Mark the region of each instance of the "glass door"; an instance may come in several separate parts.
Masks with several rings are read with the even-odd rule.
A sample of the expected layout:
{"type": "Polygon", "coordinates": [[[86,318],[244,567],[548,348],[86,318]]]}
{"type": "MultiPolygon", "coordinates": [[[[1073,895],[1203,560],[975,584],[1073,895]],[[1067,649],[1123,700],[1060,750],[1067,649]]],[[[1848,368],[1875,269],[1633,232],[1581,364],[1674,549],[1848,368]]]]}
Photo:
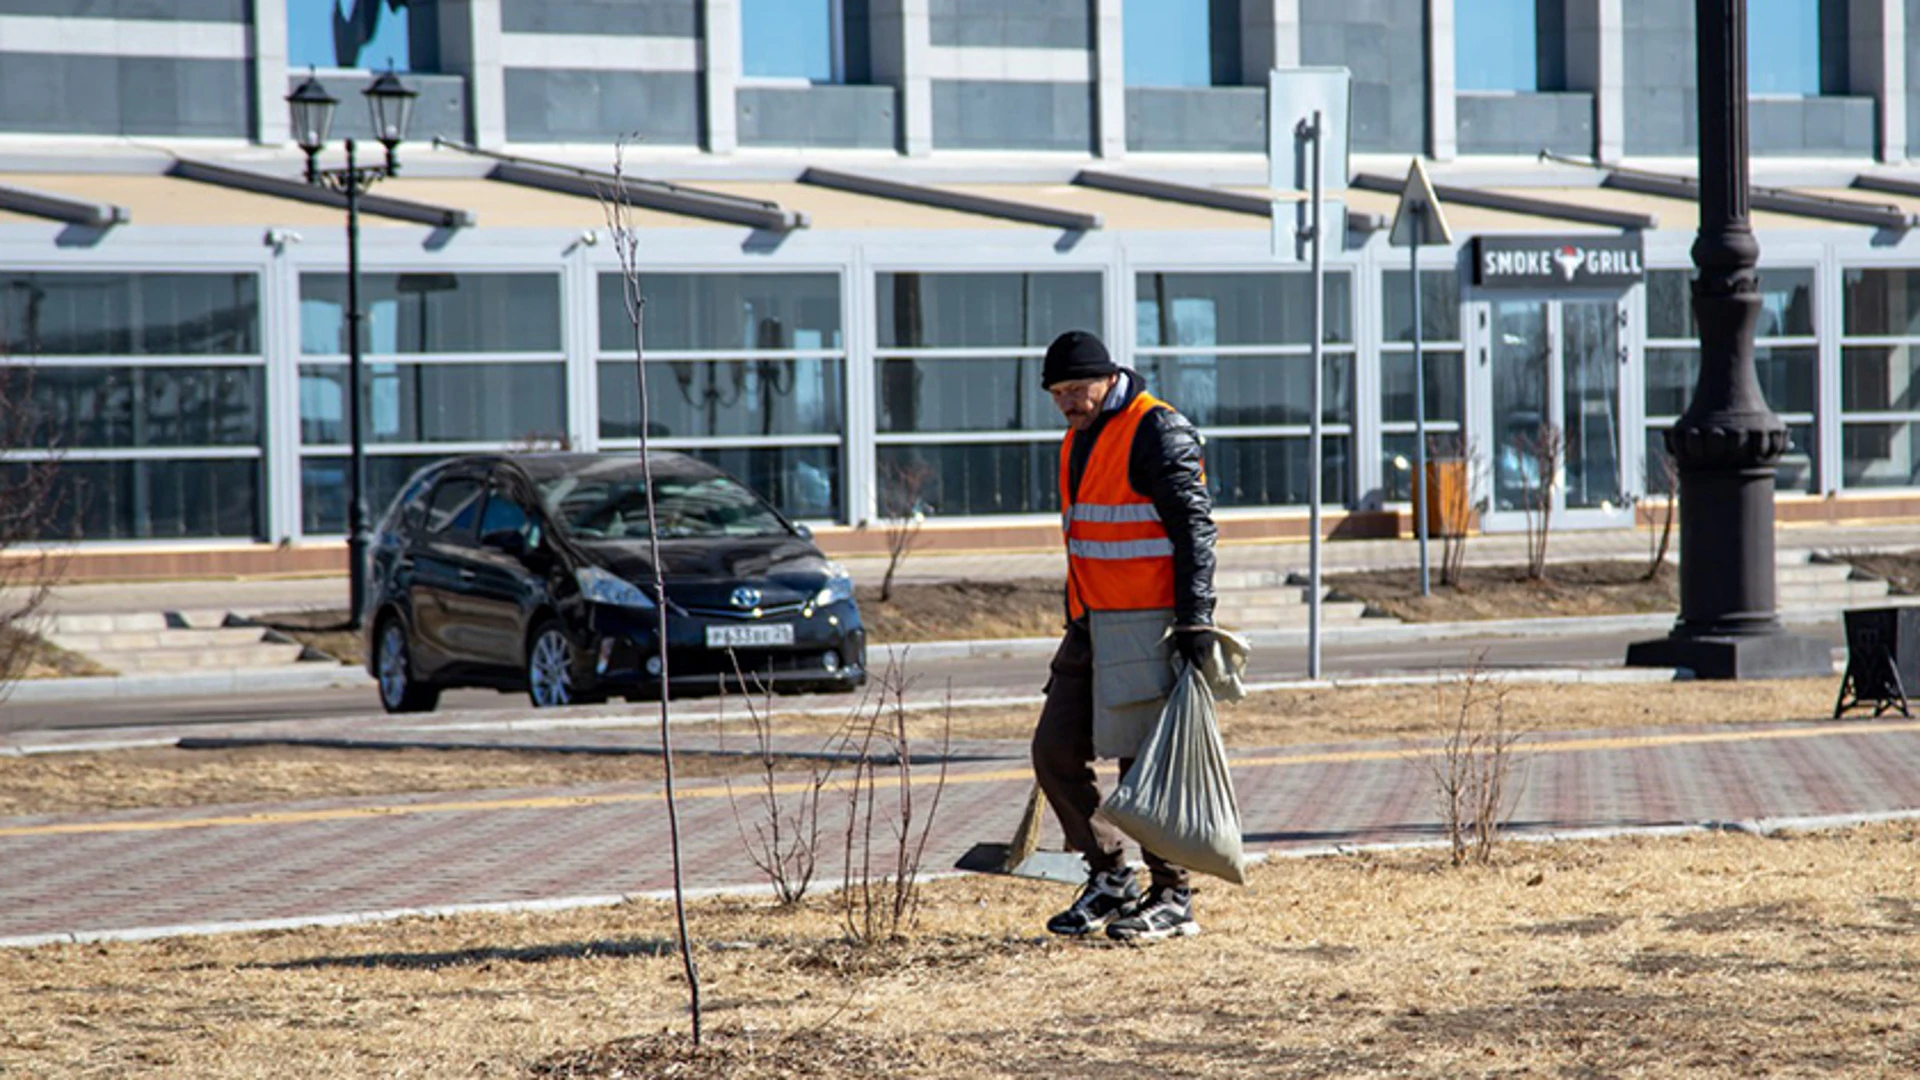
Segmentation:
{"type": "Polygon", "coordinates": [[[1528,518],[1548,513],[1553,527],[1587,528],[1631,524],[1631,515],[1622,502],[1624,437],[1621,387],[1622,305],[1614,300],[1489,300],[1485,329],[1486,401],[1491,410],[1481,425],[1491,488],[1484,525],[1490,532],[1525,529],[1528,518]]]}

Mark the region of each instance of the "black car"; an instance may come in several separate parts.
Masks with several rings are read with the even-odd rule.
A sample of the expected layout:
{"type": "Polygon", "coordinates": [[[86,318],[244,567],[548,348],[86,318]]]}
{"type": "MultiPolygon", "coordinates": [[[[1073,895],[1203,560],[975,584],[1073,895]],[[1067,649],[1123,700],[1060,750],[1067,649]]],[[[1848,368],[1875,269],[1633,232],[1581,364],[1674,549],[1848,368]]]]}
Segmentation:
{"type": "MultiPolygon", "coordinates": [[[[370,550],[367,666],[388,712],[430,711],[443,689],[464,685],[525,691],[541,707],[658,695],[662,682],[645,472],[638,456],[545,453],[462,456],[430,465],[412,476],[379,525],[370,550]]],[[[685,455],[657,451],[650,455],[660,559],[664,569],[668,673],[674,693],[739,686],[736,670],[756,686],[785,690],[851,690],[866,681],[865,636],[848,574],[755,492],[721,470],[685,455]]]]}

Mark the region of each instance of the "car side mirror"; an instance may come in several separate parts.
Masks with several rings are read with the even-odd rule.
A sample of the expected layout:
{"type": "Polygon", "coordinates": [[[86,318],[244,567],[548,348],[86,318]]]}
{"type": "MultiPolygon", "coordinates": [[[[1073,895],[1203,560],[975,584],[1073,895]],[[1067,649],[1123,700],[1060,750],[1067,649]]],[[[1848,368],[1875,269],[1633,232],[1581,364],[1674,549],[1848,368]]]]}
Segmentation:
{"type": "Polygon", "coordinates": [[[496,549],[512,557],[524,557],[529,550],[527,540],[521,531],[512,529],[488,532],[481,539],[481,544],[486,547],[496,549]]]}

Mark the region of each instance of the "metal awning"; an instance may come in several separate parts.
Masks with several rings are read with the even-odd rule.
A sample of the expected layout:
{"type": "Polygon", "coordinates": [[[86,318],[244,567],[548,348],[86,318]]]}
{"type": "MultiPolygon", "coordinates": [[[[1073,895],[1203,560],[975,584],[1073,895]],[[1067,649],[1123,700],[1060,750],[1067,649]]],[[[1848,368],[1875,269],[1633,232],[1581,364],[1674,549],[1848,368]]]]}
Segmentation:
{"type": "Polygon", "coordinates": [[[802,183],[916,204],[954,210],[1074,231],[1088,231],[1103,228],[1103,215],[1015,201],[976,193],[881,179],[869,176],[809,167],[797,179],[802,183]]]}
{"type": "MultiPolygon", "coordinates": [[[[1509,191],[1495,191],[1435,183],[1434,192],[1442,202],[1623,229],[1652,230],[1658,228],[1658,218],[1650,214],[1603,208],[1516,194],[1509,191]]],[[[1358,174],[1351,180],[1352,186],[1363,190],[1398,195],[1405,187],[1405,179],[1369,174],[1358,174]]]]}
{"type": "Polygon", "coordinates": [[[1850,186],[1857,189],[1910,197],[1920,197],[1920,181],[1904,179],[1890,176],[1867,174],[1861,174],[1854,177],[1850,186]]]}
{"type": "MultiPolygon", "coordinates": [[[[1870,204],[1783,188],[1749,185],[1749,204],[1752,208],[1797,216],[1904,232],[1920,222],[1920,218],[1890,204],[1870,204]]],[[[1629,169],[1610,169],[1602,186],[1698,202],[1700,184],[1691,177],[1629,169]]]]}
{"type": "MultiPolygon", "coordinates": [[[[186,159],[178,159],[166,170],[169,176],[295,201],[323,205],[341,209],[346,207],[346,194],[302,181],[186,159]]],[[[367,213],[443,228],[471,227],[477,224],[477,217],[471,211],[366,193],[357,196],[360,210],[367,213]]]]}
{"type": "Polygon", "coordinates": [[[75,225],[102,228],[130,222],[132,216],[124,206],[56,195],[12,185],[0,185],[0,209],[75,225]]]}
{"type": "Polygon", "coordinates": [[[694,188],[663,181],[642,179],[531,158],[500,153],[437,137],[435,145],[495,161],[488,179],[568,195],[601,200],[617,192],[629,205],[765,230],[785,232],[810,226],[808,214],[783,208],[779,203],[694,188]]]}
{"type": "Polygon", "coordinates": [[[1252,194],[1135,176],[1081,169],[1073,179],[1073,183],[1102,190],[1265,217],[1271,217],[1272,200],[1252,194]]]}

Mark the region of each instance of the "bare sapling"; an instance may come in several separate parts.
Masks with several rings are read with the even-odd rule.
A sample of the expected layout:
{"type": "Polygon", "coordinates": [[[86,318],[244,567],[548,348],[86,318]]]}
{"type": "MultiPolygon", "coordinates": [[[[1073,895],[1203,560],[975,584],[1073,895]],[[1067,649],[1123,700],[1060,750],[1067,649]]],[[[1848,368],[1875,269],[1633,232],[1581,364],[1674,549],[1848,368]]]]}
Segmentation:
{"type": "Polygon", "coordinates": [[[948,776],[951,746],[952,701],[949,689],[943,716],[937,760],[940,766],[923,803],[915,778],[914,742],[909,731],[907,697],[911,684],[900,662],[891,658],[872,692],[856,711],[846,736],[855,752],[853,772],[847,785],[848,813],[845,828],[845,884],[841,892],[843,920],[850,941],[863,947],[898,940],[911,927],[918,908],[920,867],[948,776]],[[882,775],[890,769],[891,783],[882,775]]]}
{"type": "Polygon", "coordinates": [[[1672,455],[1662,450],[1657,450],[1647,465],[1647,486],[1650,496],[1657,490],[1661,497],[1656,519],[1650,522],[1649,541],[1649,562],[1643,579],[1651,582],[1657,578],[1668,558],[1676,519],[1676,500],[1678,485],[1678,470],[1672,455]]]}
{"type": "Polygon", "coordinates": [[[1505,705],[1510,688],[1486,675],[1476,661],[1457,682],[1436,688],[1436,707],[1445,719],[1451,705],[1451,722],[1443,744],[1429,762],[1434,780],[1441,823],[1448,841],[1452,866],[1489,863],[1518,793],[1512,785],[1516,745],[1523,734],[1509,719],[1505,705]]]}
{"type": "Polygon", "coordinates": [[[668,816],[677,938],[688,988],[692,1043],[701,1044],[702,1018],[698,972],[688,933],[682,855],[671,731],[671,706],[667,611],[648,433],[650,428],[648,385],[644,349],[645,303],[638,254],[639,240],[624,176],[625,139],[615,142],[612,186],[602,191],[600,200],[620,269],[624,306],[632,331],[639,392],[639,451],[642,467],[656,627],[660,686],[659,728],[662,746],[666,810],[668,816]]]}
{"type": "MultiPolygon", "coordinates": [[[[746,804],[737,796],[730,776],[723,782],[747,856],[767,880],[780,907],[799,905],[809,890],[819,864],[822,835],[822,797],[835,772],[826,754],[811,755],[796,779],[782,780],[783,773],[798,772],[792,759],[778,752],[775,745],[773,691],[770,679],[759,687],[761,697],[756,704],[753,686],[741,670],[737,655],[729,651],[753,736],[758,787],[746,804]]],[[[723,722],[726,697],[721,700],[723,722]]]]}
{"type": "MultiPolygon", "coordinates": [[[[60,458],[33,392],[33,369],[4,363],[4,352],[0,352],[0,702],[4,701],[16,681],[22,678],[40,651],[40,617],[64,568],[64,557],[46,543],[63,516],[64,498],[57,480],[60,458]]],[[[9,343],[5,322],[0,320],[0,350],[9,343]]]]}
{"type": "Polygon", "coordinates": [[[1559,475],[1563,445],[1560,430],[1550,422],[1541,422],[1533,432],[1517,434],[1513,439],[1513,447],[1520,466],[1518,470],[1522,488],[1522,502],[1527,544],[1526,579],[1532,581],[1544,581],[1547,576],[1547,551],[1551,528],[1555,486],[1559,475]],[[1537,473],[1529,475],[1528,461],[1533,463],[1537,473]]]}
{"type": "Polygon", "coordinates": [[[927,509],[924,496],[933,478],[933,469],[922,460],[884,462],[880,470],[879,508],[886,532],[888,559],[880,589],[879,600],[883,603],[890,602],[895,575],[919,540],[927,509]]]}
{"type": "MultiPolygon", "coordinates": [[[[1472,531],[1475,506],[1472,493],[1476,486],[1476,475],[1470,471],[1464,482],[1439,488],[1442,548],[1439,583],[1444,586],[1458,588],[1462,582],[1467,542],[1472,531]]],[[[1469,470],[1475,469],[1476,455],[1470,441],[1459,456],[1469,470]]]]}

